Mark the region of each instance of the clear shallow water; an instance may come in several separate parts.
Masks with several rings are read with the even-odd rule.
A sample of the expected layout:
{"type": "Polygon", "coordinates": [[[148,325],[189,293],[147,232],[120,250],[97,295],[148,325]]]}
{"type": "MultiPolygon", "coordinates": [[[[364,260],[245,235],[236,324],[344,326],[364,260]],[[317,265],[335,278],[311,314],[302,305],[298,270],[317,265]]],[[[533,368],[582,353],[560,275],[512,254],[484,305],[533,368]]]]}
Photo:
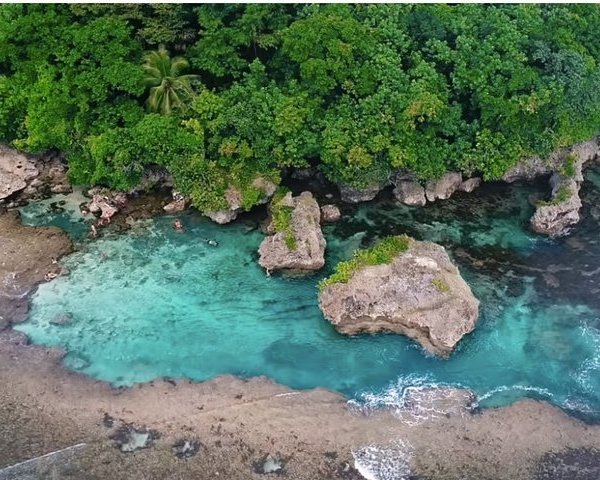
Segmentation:
{"type": "Polygon", "coordinates": [[[194,214],[183,215],[184,234],[171,229],[172,216],[140,224],[126,235],[106,236],[94,242],[83,241],[81,218],[67,210],[46,218],[43,204],[24,208],[24,221],[34,224],[52,223],[67,227],[80,241],[80,250],[64,261],[72,274],[41,286],[33,298],[28,322],[17,326],[36,343],[66,347],[65,366],[120,386],[164,376],[202,380],[226,373],[247,376],[266,375],[294,388],[327,387],[374,406],[397,402],[406,386],[438,384],[465,386],[477,392],[482,406],[505,405],[525,396],[545,399],[565,408],[596,419],[600,418],[600,264],[599,226],[600,170],[588,171],[584,192],[584,220],[567,239],[549,240],[529,233],[524,227],[531,213],[527,196],[541,192],[534,187],[485,186],[480,195],[464,195],[420,209],[397,206],[385,200],[347,211],[343,221],[325,229],[328,245],[327,270],[360,246],[366,246],[384,235],[403,233],[438,242],[448,247],[482,304],[481,315],[475,332],[464,339],[449,361],[427,356],[416,344],[401,336],[384,335],[349,338],[337,334],[318,310],[316,283],[327,272],[307,278],[266,277],[257,264],[257,248],[263,236],[252,219],[221,227],[194,214]],[[57,326],[50,321],[67,314],[73,321],[57,326]],[[218,241],[217,248],[206,243],[208,239],[218,241]]]}

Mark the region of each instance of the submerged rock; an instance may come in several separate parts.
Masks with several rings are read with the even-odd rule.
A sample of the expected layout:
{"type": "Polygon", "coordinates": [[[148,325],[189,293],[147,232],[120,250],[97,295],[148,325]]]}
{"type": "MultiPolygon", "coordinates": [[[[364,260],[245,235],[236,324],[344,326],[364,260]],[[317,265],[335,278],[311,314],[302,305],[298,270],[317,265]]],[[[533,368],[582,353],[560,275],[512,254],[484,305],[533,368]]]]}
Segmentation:
{"type": "Polygon", "coordinates": [[[393,191],[394,197],[405,205],[414,206],[424,206],[427,201],[424,187],[418,183],[413,181],[399,181],[393,191]]]}
{"type": "Polygon", "coordinates": [[[478,317],[479,303],[442,246],[429,242],[422,242],[410,239],[407,251],[397,255],[390,264],[364,266],[353,272],[347,283],[335,283],[327,285],[320,292],[319,305],[325,316],[339,332],[351,335],[366,333],[392,332],[405,335],[420,343],[424,348],[436,355],[448,356],[462,337],[473,330],[478,317]]]}
{"type": "MultiPolygon", "coordinates": [[[[238,215],[244,210],[243,205],[243,196],[241,191],[237,187],[230,186],[225,193],[225,200],[228,206],[227,209],[203,212],[207,216],[216,223],[221,224],[229,223],[237,218],[238,215]]],[[[261,190],[263,194],[254,205],[261,205],[267,203],[272,197],[277,189],[277,185],[271,181],[262,177],[258,177],[251,183],[251,187],[261,190]]]]}
{"type": "Polygon", "coordinates": [[[286,270],[300,272],[317,270],[323,267],[325,262],[324,257],[326,242],[320,227],[321,212],[318,204],[310,192],[304,192],[298,196],[293,198],[290,192],[270,208],[287,209],[286,214],[289,222],[284,231],[277,231],[273,221],[267,230],[275,233],[264,239],[259,248],[260,259],[259,264],[268,271],[286,270]]]}
{"type": "Polygon", "coordinates": [[[462,182],[462,174],[455,172],[446,173],[436,181],[428,181],[425,190],[425,194],[428,201],[432,202],[438,199],[444,200],[450,198],[453,193],[458,190],[462,182]]]}
{"type": "Polygon", "coordinates": [[[338,207],[331,204],[321,206],[321,220],[323,223],[336,222],[341,219],[341,213],[338,207]]]}

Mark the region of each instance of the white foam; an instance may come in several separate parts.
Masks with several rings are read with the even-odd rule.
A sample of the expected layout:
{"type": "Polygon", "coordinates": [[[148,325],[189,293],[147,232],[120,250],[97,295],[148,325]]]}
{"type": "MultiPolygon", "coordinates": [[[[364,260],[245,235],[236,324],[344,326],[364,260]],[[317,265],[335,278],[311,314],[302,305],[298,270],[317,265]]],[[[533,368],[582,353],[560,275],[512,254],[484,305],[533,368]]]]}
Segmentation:
{"type": "Polygon", "coordinates": [[[409,425],[416,425],[433,418],[443,416],[447,413],[436,408],[434,399],[439,399],[443,389],[452,388],[468,389],[462,385],[442,383],[432,381],[430,376],[419,376],[411,374],[406,376],[400,376],[396,382],[377,392],[364,392],[355,399],[349,400],[348,404],[366,414],[382,408],[389,410],[397,418],[409,425]],[[413,399],[418,397],[415,392],[422,394],[420,403],[408,402],[409,397],[413,399]],[[431,396],[427,393],[431,389],[431,396]]]}
{"type": "Polygon", "coordinates": [[[370,445],[351,451],[355,461],[354,465],[357,471],[367,480],[403,480],[408,479],[411,474],[410,467],[410,461],[413,455],[413,450],[411,445],[406,441],[398,440],[386,446],[370,445]]]}

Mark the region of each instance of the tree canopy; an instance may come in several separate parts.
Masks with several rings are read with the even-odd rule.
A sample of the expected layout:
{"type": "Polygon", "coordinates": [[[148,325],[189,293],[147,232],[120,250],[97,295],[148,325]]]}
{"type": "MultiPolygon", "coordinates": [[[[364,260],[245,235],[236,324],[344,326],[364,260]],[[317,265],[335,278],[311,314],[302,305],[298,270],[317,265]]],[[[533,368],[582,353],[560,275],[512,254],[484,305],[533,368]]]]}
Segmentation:
{"type": "Polygon", "coordinates": [[[564,5],[383,5],[281,5],[273,4],[187,5],[30,5],[0,5],[0,140],[36,154],[56,148],[67,153],[72,181],[83,184],[99,183],[124,190],[136,184],[146,164],[161,164],[173,173],[177,188],[191,197],[195,205],[205,210],[223,206],[223,192],[233,184],[247,196],[245,206],[253,204],[252,179],[259,175],[278,180],[283,169],[315,165],[332,181],[357,187],[383,182],[398,169],[408,169],[421,179],[435,178],[452,169],[494,180],[523,157],[548,154],[551,150],[589,138],[600,130],[600,7],[592,4],[564,5]]]}

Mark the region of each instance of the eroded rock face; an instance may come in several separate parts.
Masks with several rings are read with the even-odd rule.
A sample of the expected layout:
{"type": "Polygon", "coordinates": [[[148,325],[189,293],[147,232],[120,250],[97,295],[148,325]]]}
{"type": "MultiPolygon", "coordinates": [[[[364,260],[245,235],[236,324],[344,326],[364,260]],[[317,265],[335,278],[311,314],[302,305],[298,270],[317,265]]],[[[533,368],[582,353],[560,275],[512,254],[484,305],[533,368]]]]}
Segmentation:
{"type": "Polygon", "coordinates": [[[458,190],[462,182],[462,174],[455,172],[448,172],[436,181],[428,181],[424,192],[428,201],[432,202],[438,199],[444,200],[450,198],[453,193],[458,190]]]}
{"type": "Polygon", "coordinates": [[[535,212],[530,221],[531,228],[537,233],[553,236],[558,236],[566,234],[572,226],[578,223],[580,219],[579,211],[582,205],[579,195],[580,184],[573,178],[565,178],[558,174],[554,174],[551,179],[552,191],[552,199],[548,202],[538,205],[535,212]]]}
{"type": "Polygon", "coordinates": [[[8,147],[0,146],[0,200],[4,199],[17,192],[24,190],[30,181],[34,179],[39,175],[39,171],[36,167],[35,163],[27,157],[8,147]]]}
{"type": "Polygon", "coordinates": [[[418,183],[410,181],[400,181],[393,190],[393,193],[396,199],[405,204],[411,206],[424,206],[426,203],[425,188],[418,183]]]}
{"type": "MultiPolygon", "coordinates": [[[[243,210],[242,202],[243,202],[242,194],[236,187],[229,187],[225,194],[225,200],[230,208],[216,211],[202,212],[216,223],[225,224],[235,220],[243,210]]],[[[267,203],[272,197],[277,189],[277,185],[271,181],[259,176],[252,182],[252,186],[261,190],[264,194],[255,205],[259,205],[267,203]]]]}
{"type": "Polygon", "coordinates": [[[338,207],[331,204],[321,206],[321,221],[324,223],[330,223],[339,221],[341,218],[341,213],[338,207]]]}
{"type": "Polygon", "coordinates": [[[340,333],[349,334],[391,332],[405,335],[415,340],[431,353],[447,357],[462,337],[473,330],[478,317],[479,303],[442,246],[433,243],[411,240],[407,251],[398,255],[391,264],[364,267],[355,272],[347,283],[338,283],[327,286],[320,293],[319,305],[325,316],[340,333]]]}
{"type": "Polygon", "coordinates": [[[184,211],[187,207],[187,201],[185,197],[180,193],[176,191],[172,191],[172,196],[173,200],[163,207],[163,209],[166,213],[171,214],[178,213],[184,211]]]}
{"type": "Polygon", "coordinates": [[[600,153],[599,137],[594,138],[594,139],[576,144],[569,148],[559,150],[554,152],[545,159],[538,157],[531,157],[523,160],[508,170],[502,177],[505,182],[512,183],[518,180],[530,181],[538,177],[552,174],[560,169],[564,163],[565,157],[569,154],[575,155],[583,165],[583,164],[596,158],[600,153]]]}
{"type": "Polygon", "coordinates": [[[346,203],[357,203],[369,201],[373,200],[382,189],[385,188],[385,185],[375,184],[377,185],[371,185],[363,189],[359,189],[352,187],[344,185],[339,185],[341,200],[346,203]]]}
{"type": "Polygon", "coordinates": [[[585,164],[597,158],[600,153],[600,146],[597,139],[577,144],[570,148],[556,153],[551,156],[552,168],[552,176],[550,177],[551,199],[546,202],[539,202],[536,206],[536,211],[530,220],[531,229],[537,233],[553,236],[559,236],[567,234],[572,226],[578,223],[580,219],[579,210],[583,207],[579,194],[581,184],[584,180],[583,171],[585,164]]]}
{"type": "Polygon", "coordinates": [[[479,177],[474,177],[466,180],[461,183],[458,188],[459,191],[470,193],[480,186],[483,180],[479,177]]]}
{"type": "Polygon", "coordinates": [[[102,220],[109,221],[123,208],[124,208],[127,202],[127,195],[122,192],[113,192],[103,189],[95,188],[88,191],[88,194],[92,196],[92,200],[89,202],[87,207],[90,212],[99,216],[102,220]]]}
{"type": "MultiPolygon", "coordinates": [[[[325,262],[324,257],[326,242],[320,227],[321,212],[318,204],[310,192],[304,192],[296,197],[292,197],[290,192],[279,202],[285,206],[293,209],[291,215],[291,226],[294,238],[295,248],[289,249],[287,240],[286,232],[277,232],[265,238],[259,248],[260,259],[259,264],[269,272],[281,270],[297,272],[304,272],[317,270],[323,267],[325,262]]],[[[275,231],[272,224],[267,231],[275,231]]]]}

